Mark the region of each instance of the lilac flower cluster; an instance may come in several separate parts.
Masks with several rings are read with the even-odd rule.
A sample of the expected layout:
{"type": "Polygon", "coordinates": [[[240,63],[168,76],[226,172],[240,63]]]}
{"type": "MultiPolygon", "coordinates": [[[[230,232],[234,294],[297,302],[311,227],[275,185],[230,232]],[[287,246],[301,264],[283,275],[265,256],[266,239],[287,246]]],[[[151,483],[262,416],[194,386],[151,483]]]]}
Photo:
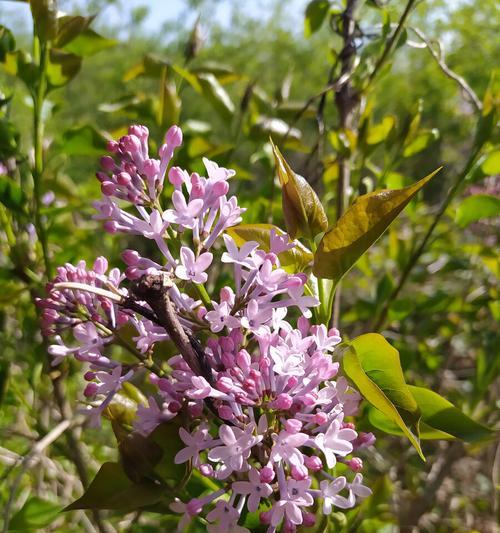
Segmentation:
{"type": "Polygon", "coordinates": [[[247,513],[260,512],[260,522],[268,525],[268,531],[295,531],[298,525],[313,526],[317,506],[327,515],[335,508],[348,509],[371,491],[362,484],[362,460],[352,454],[374,443],[374,435],[357,432],[352,422],[345,419],[357,413],[360,397],[338,373],[339,363],[335,347],[341,342],[338,330],[311,324],[311,308],[320,303],[311,291],[306,273],[289,273],[281,267],[280,255],[298,245],[281,232],[271,231],[266,249],[254,241],[239,246],[225,230],[240,223],[243,211],[234,196],[228,198],[228,180],[235,174],[204,158],[207,178],[170,165],[175,149],[182,144],[182,132],[175,126],[168,130],[157,160],[148,156],[148,128],[132,125],[127,136],[109,144],[110,156],[103,157],[97,176],[102,185],[103,199],[94,204],[106,230],[140,235],[156,243],[157,255],[151,259],[134,250],[123,251],[124,275],[114,268],[107,274],[107,260],[99,257],[91,270],[83,262],[59,268],[57,277],[48,287],[48,297],[38,302],[43,311],[43,332],[56,338],[49,350],[56,365],[69,355],[89,365],[85,394],[91,401],[90,412],[94,424],[126,381],[132,380],[139,369],[147,368],[155,392],[137,409],[134,430],[146,435],[184,409],[189,414],[189,424],[178,432],[184,446],[175,457],[176,464],[189,462],[203,476],[215,482],[221,488],[185,502],[175,501],[171,509],[182,514],[178,529],[182,531],[194,517],[204,517],[209,532],[248,532],[241,524],[247,513]],[[198,373],[182,351],[168,360],[168,369],[154,362],[154,348],[161,342],[176,339],[149,302],[134,297],[133,284],[150,275],[162,275],[170,280],[167,291],[183,335],[202,342],[203,371],[198,373]],[[217,298],[210,297],[206,287],[212,272],[229,267],[235,284],[221,288],[217,298]],[[116,341],[136,356],[138,363],[125,365],[110,358],[107,346],[116,341]],[[120,339],[120,328],[126,323],[134,328],[134,347],[120,339]],[[170,208],[161,207],[166,176],[172,193],[170,208]],[[71,331],[74,339],[68,346],[64,340],[71,331]]]}

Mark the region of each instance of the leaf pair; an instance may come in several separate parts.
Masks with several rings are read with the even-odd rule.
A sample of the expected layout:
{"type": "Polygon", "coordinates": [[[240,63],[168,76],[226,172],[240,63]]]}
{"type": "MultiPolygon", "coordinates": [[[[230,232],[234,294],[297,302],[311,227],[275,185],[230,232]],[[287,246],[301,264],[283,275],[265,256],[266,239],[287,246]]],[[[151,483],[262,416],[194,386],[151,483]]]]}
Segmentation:
{"type": "Polygon", "coordinates": [[[473,420],[438,394],[426,388],[410,386],[405,382],[398,351],[393,347],[379,334],[370,333],[358,337],[352,341],[343,356],[343,369],[348,378],[354,383],[363,396],[377,411],[370,411],[369,419],[374,426],[388,433],[407,436],[423,460],[425,460],[420,444],[420,439],[447,439],[456,438],[469,442],[474,442],[490,438],[494,435],[491,429],[473,420]]]}

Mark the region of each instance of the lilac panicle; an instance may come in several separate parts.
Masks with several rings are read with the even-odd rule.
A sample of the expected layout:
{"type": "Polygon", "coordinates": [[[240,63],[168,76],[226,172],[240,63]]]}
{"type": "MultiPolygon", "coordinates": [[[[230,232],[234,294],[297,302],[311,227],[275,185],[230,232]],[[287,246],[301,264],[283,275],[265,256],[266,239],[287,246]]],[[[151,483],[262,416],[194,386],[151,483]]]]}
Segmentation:
{"type": "Polygon", "coordinates": [[[43,333],[56,339],[49,349],[55,365],[70,355],[87,364],[85,396],[93,401],[88,413],[95,424],[116,393],[142,368],[147,368],[154,391],[137,410],[134,429],[145,436],[184,410],[190,419],[178,432],[184,446],[173,458],[179,464],[188,462],[221,488],[201,497],[172,503],[172,510],[183,515],[178,525],[181,531],[198,515],[204,515],[210,532],[248,532],[241,523],[246,512],[257,512],[270,533],[278,530],[293,532],[300,525],[313,526],[315,504],[327,515],[335,508],[349,509],[371,492],[363,483],[361,459],[353,454],[373,444],[374,435],[357,432],[353,422],[346,419],[357,413],[360,397],[339,374],[339,330],[310,324],[311,308],[320,304],[309,288],[307,273],[289,273],[281,267],[281,255],[299,245],[284,234],[272,232],[268,251],[254,241],[239,246],[225,230],[240,223],[243,212],[235,196],[228,196],[230,179],[235,173],[204,158],[206,177],[170,165],[176,148],[182,144],[182,131],[175,125],[168,131],[155,159],[149,155],[147,127],[133,125],[126,136],[108,145],[109,155],[102,158],[98,176],[104,196],[94,204],[106,231],[134,234],[154,242],[157,250],[154,257],[145,257],[133,249],[123,250],[124,274],[114,268],[108,273],[107,261],[100,257],[90,270],[84,262],[59,268],[57,278],[48,285],[48,296],[40,301],[43,333]],[[195,374],[181,353],[169,359],[167,369],[150,364],[161,344],[171,337],[145,301],[130,302],[134,293],[123,286],[151,274],[164,274],[173,282],[168,294],[181,326],[189,336],[203,338],[204,375],[195,374]],[[209,294],[210,280],[221,266],[230,271],[233,283],[222,288],[218,294],[209,294]],[[125,364],[110,357],[107,347],[117,341],[137,358],[137,364],[125,364]],[[135,330],[131,346],[121,340],[120,329],[126,323],[135,330]],[[162,203],[166,191],[170,194],[169,206],[162,203]]]}

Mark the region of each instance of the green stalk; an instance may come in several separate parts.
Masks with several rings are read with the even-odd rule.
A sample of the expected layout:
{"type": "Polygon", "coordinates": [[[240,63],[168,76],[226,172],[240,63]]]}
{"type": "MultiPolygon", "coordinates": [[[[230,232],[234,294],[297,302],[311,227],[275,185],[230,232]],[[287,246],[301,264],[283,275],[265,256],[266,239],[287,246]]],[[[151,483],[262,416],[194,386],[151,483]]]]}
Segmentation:
{"type": "Polygon", "coordinates": [[[47,232],[41,214],[42,200],[41,202],[42,190],[41,185],[44,167],[43,152],[43,144],[44,126],[42,113],[47,85],[46,74],[46,70],[48,59],[48,48],[46,43],[41,43],[37,37],[34,37],[34,51],[38,53],[39,58],[38,71],[38,82],[35,90],[32,94],[34,109],[33,121],[34,127],[34,164],[32,172],[33,177],[34,197],[34,223],[42,249],[43,258],[46,276],[48,279],[52,279],[52,268],[49,254],[47,232]]]}
{"type": "Polygon", "coordinates": [[[202,284],[194,283],[194,287],[195,286],[200,297],[204,305],[207,309],[211,309],[213,308],[211,299],[204,285],[202,284]]]}

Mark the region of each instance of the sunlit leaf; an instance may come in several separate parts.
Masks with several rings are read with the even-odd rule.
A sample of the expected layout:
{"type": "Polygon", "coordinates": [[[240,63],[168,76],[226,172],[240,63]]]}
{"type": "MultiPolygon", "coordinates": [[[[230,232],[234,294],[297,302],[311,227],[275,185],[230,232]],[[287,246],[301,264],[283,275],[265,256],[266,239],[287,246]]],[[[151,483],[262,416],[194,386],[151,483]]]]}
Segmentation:
{"type": "Polygon", "coordinates": [[[482,146],[491,136],[493,129],[497,122],[498,108],[498,103],[500,96],[500,79],[499,81],[493,71],[490,81],[483,98],[483,108],[477,124],[475,144],[478,147],[482,146]]]}
{"type": "Polygon", "coordinates": [[[39,530],[48,527],[58,516],[62,509],[61,505],[33,496],[27,500],[23,506],[12,518],[9,524],[9,531],[22,531],[39,530]]]}
{"type": "Polygon", "coordinates": [[[405,188],[396,190],[379,190],[369,194],[358,197],[354,204],[348,209],[331,229],[327,231],[321,241],[315,255],[313,271],[317,277],[332,279],[338,281],[343,277],[370,246],[374,244],[409,202],[438,171],[439,169],[416,183],[405,188]]]}
{"type": "Polygon", "coordinates": [[[320,29],[329,11],[330,3],[328,0],[311,0],[306,8],[304,26],[304,34],[306,38],[311,36],[314,33],[320,29]]]}
{"type": "Polygon", "coordinates": [[[424,150],[439,138],[439,131],[436,129],[432,129],[430,130],[424,130],[418,133],[405,147],[403,153],[403,157],[410,157],[424,150]]]}
{"type": "Polygon", "coordinates": [[[146,54],[139,63],[130,68],[123,76],[123,81],[129,81],[141,76],[155,79],[160,78],[165,68],[168,68],[169,62],[152,54],[146,54]]]}
{"type": "Polygon", "coordinates": [[[202,89],[200,84],[196,75],[190,72],[186,69],[179,66],[179,65],[174,64],[170,67],[186,81],[187,81],[194,90],[198,93],[202,94],[202,89]]]}
{"type": "Polygon", "coordinates": [[[464,227],[481,219],[500,216],[500,199],[496,196],[484,194],[470,195],[462,201],[457,210],[455,220],[459,226],[464,227]]]}
{"type": "Polygon", "coordinates": [[[481,165],[481,168],[485,176],[490,176],[500,174],[500,150],[495,150],[487,155],[481,165]]]}
{"type": "Polygon", "coordinates": [[[391,131],[395,124],[395,119],[391,116],[385,116],[381,122],[377,124],[369,125],[368,130],[366,141],[368,145],[375,145],[379,144],[385,140],[391,131]]]}
{"type": "MultiPolygon", "coordinates": [[[[270,234],[273,229],[277,235],[282,235],[285,233],[279,228],[271,224],[240,224],[240,225],[228,228],[226,231],[234,240],[238,247],[241,247],[245,242],[252,241],[259,243],[261,249],[267,252],[270,250],[270,234]]],[[[312,252],[298,241],[296,241],[296,246],[292,249],[279,254],[279,259],[281,264],[284,268],[291,267],[294,272],[299,272],[304,270],[311,262],[313,258],[312,252]]]]}
{"type": "Polygon", "coordinates": [[[197,75],[202,91],[203,95],[220,115],[225,120],[230,121],[234,115],[235,109],[234,104],[226,91],[222,86],[214,75],[209,73],[197,75]]]}
{"type": "Polygon", "coordinates": [[[418,405],[422,415],[422,420],[429,426],[437,430],[445,432],[459,439],[469,442],[475,442],[491,438],[494,436],[493,430],[473,420],[447,400],[433,391],[425,388],[413,386],[409,386],[410,392],[415,399],[418,405]]]}
{"type": "Polygon", "coordinates": [[[83,496],[65,508],[65,511],[80,509],[109,509],[127,512],[158,503],[165,495],[165,488],[158,483],[151,482],[133,483],[118,463],[105,462],[85,492],[83,496]]]}
{"type": "Polygon", "coordinates": [[[174,82],[168,79],[166,79],[163,84],[160,100],[159,108],[157,116],[158,118],[158,125],[165,129],[174,124],[178,123],[180,115],[182,102],[177,93],[177,90],[174,82]]]}
{"type": "Polygon", "coordinates": [[[227,84],[238,80],[242,78],[242,75],[234,71],[233,67],[214,61],[207,61],[202,64],[192,68],[190,70],[197,75],[203,75],[208,74],[212,75],[217,79],[219,83],[223,84],[227,84]]]}
{"type": "Polygon", "coordinates": [[[342,361],[344,372],[367,401],[398,425],[413,445],[421,457],[424,458],[418,439],[419,431],[420,410],[405,381],[400,362],[398,351],[393,347],[379,334],[371,333],[357,337],[349,343],[349,348],[345,351],[342,361]]]}
{"type": "Polygon", "coordinates": [[[76,16],[66,15],[59,18],[58,21],[59,26],[57,36],[54,42],[54,46],[57,48],[62,48],[73,40],[84,31],[88,28],[91,23],[95,18],[95,15],[86,17],[87,16],[75,15],[76,16]]]}
{"type": "MultiPolygon", "coordinates": [[[[379,410],[371,407],[368,411],[368,419],[371,425],[380,430],[388,434],[400,436],[404,436],[405,434],[399,426],[379,410]]],[[[454,440],[453,436],[447,433],[434,429],[425,423],[422,417],[422,420],[419,425],[419,436],[421,440],[454,440]]]]}
{"type": "Polygon", "coordinates": [[[292,239],[302,236],[312,239],[321,232],[326,230],[328,226],[328,221],[322,205],[316,193],[303,177],[296,174],[291,168],[277,147],[272,143],[273,152],[275,159],[277,172],[282,190],[282,204],[285,221],[288,233],[292,239]]]}
{"type": "Polygon", "coordinates": [[[87,28],[67,44],[65,45],[64,50],[79,56],[88,57],[106,49],[113,47],[119,42],[116,40],[107,38],[99,34],[90,28],[87,28]]]}

